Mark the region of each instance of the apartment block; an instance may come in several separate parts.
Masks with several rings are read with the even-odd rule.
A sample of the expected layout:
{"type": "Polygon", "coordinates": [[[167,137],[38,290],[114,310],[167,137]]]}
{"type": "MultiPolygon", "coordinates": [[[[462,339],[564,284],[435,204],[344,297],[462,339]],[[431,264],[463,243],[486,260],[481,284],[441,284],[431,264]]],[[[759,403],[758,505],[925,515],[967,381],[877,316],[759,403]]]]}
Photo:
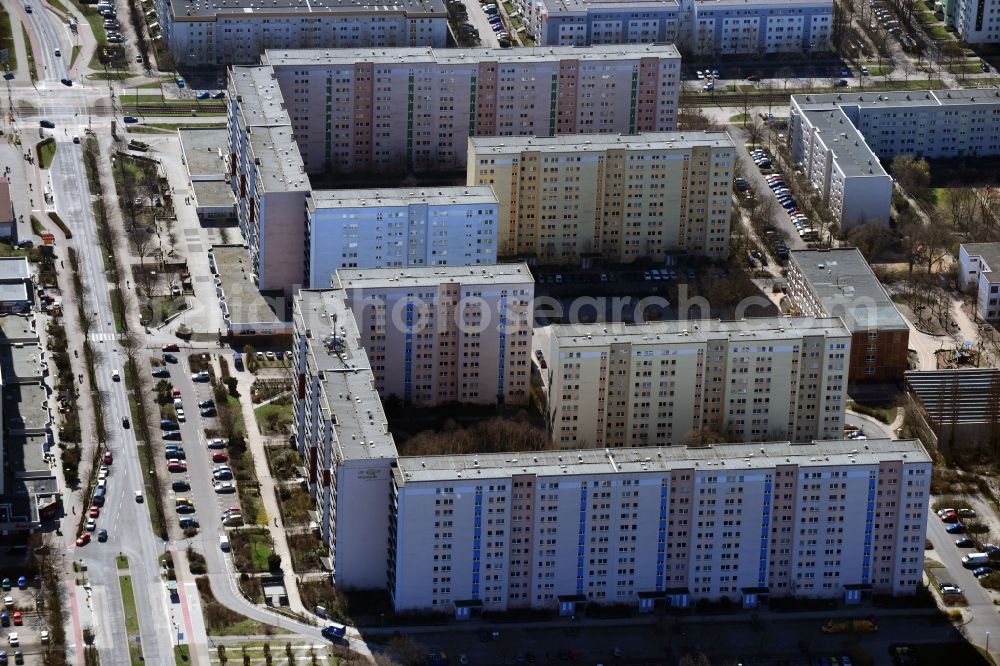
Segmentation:
{"type": "Polygon", "coordinates": [[[525,404],[529,396],[531,368],[530,358],[534,281],[526,263],[478,266],[410,268],[404,271],[392,269],[338,270],[332,285],[344,291],[344,301],[353,311],[361,336],[361,344],[368,354],[376,388],[382,397],[394,396],[414,406],[430,406],[455,402],[486,404],[525,404]]]}
{"type": "Polygon", "coordinates": [[[969,44],[995,44],[1000,42],[1000,3],[996,0],[948,0],[947,5],[947,18],[963,41],[969,44]]]}
{"type": "Polygon", "coordinates": [[[392,470],[390,589],[396,610],[504,610],[520,607],[553,608],[568,616],[587,603],[636,605],[642,611],[727,599],[750,609],[772,597],[832,598],[856,604],[865,592],[912,596],[921,585],[932,460],[917,440],[834,441],[806,443],[773,442],[692,448],[674,447],[399,458],[392,470]]]}
{"type": "Polygon", "coordinates": [[[892,184],[878,161],[909,154],[931,158],[1000,155],[1000,88],[932,91],[890,91],[871,93],[837,93],[792,95],[790,112],[790,147],[795,161],[802,164],[808,176],[845,229],[869,221],[888,222],[892,184]]]}
{"type": "Polygon", "coordinates": [[[372,171],[441,170],[465,168],[469,136],[548,136],[579,133],[632,133],[676,129],[680,66],[679,52],[671,45],[647,45],[505,49],[367,49],[267,51],[261,63],[272,68],[283,95],[295,139],[308,172],[372,171]]]}
{"type": "Polygon", "coordinates": [[[974,289],[976,293],[976,311],[979,316],[987,320],[1000,320],[1000,274],[994,272],[995,267],[1000,269],[1000,243],[966,243],[959,246],[959,276],[963,289],[974,289]]]}
{"type": "Polygon", "coordinates": [[[849,384],[881,383],[902,384],[904,374],[908,368],[908,325],[860,252],[855,248],[838,248],[827,250],[801,250],[791,252],[787,278],[789,300],[795,314],[819,317],[839,317],[851,333],[852,337],[849,371],[849,384]]]}
{"type": "Polygon", "coordinates": [[[306,284],[305,223],[305,206],[311,187],[294,140],[281,92],[269,69],[260,67],[232,68],[229,80],[228,130],[230,151],[228,171],[236,205],[236,213],[242,234],[249,248],[251,277],[260,290],[281,290],[289,297],[296,288],[306,284]]]}
{"type": "Polygon", "coordinates": [[[344,302],[342,292],[327,290],[300,290],[294,300],[292,366],[295,379],[293,394],[293,419],[297,447],[305,462],[309,492],[316,504],[320,534],[332,554],[334,581],[343,588],[385,588],[387,584],[386,563],[391,527],[388,520],[390,508],[391,468],[397,454],[374,382],[374,377],[352,312],[344,302]]]}
{"type": "Polygon", "coordinates": [[[598,254],[618,264],[643,259],[663,260],[669,253],[684,252],[718,258],[727,256],[731,205],[731,186],[736,150],[728,135],[721,132],[668,132],[631,135],[579,134],[550,137],[476,137],[469,140],[466,183],[491,186],[500,204],[497,253],[506,257],[534,257],[544,264],[576,264],[583,255],[598,254]]]}
{"type": "Polygon", "coordinates": [[[636,0],[613,0],[597,3],[580,0],[518,0],[517,4],[525,17],[525,27],[540,45],[576,45],[668,42],[677,44],[682,51],[698,56],[737,55],[756,57],[780,53],[798,54],[828,51],[832,21],[832,2],[825,0],[740,1],[732,0],[670,0],[653,4],[636,0]]]}
{"type": "MultiPolygon", "coordinates": [[[[397,611],[437,608],[466,618],[471,609],[554,608],[569,616],[585,603],[636,603],[640,611],[726,598],[752,609],[772,596],[839,598],[857,604],[866,592],[912,595],[920,585],[931,463],[917,440],[827,441],[795,444],[778,442],[687,447],[608,448],[399,458],[376,388],[377,380],[344,288],[300,291],[294,306],[293,407],[296,442],[305,462],[308,487],[316,502],[320,533],[332,552],[334,581],[341,588],[388,589],[397,611]]],[[[783,353],[779,346],[807,347],[813,376],[837,371],[835,361],[820,349],[792,338],[776,340],[774,349],[752,351],[748,341],[735,346],[733,383],[768,377],[764,371],[743,379],[738,355],[783,353]]],[[[664,354],[662,346],[639,349],[638,363],[664,354]]],[[[583,389],[604,396],[607,388],[595,381],[583,389]]],[[[588,351],[572,349],[573,359],[590,359],[588,351]]],[[[812,410],[824,414],[824,401],[812,399],[812,410]]],[[[781,387],[785,402],[798,394],[781,387]]]]}
{"type": "Polygon", "coordinates": [[[177,65],[254,65],[266,49],[283,48],[311,48],[316,49],[378,47],[443,47],[447,45],[447,12],[443,0],[397,0],[389,4],[340,0],[325,0],[303,3],[292,0],[191,0],[182,3],[178,0],[155,0],[163,40],[177,65]]]}
{"type": "Polygon", "coordinates": [[[734,442],[786,438],[796,441],[839,438],[843,432],[848,366],[851,350],[851,334],[839,318],[801,317],[766,317],[732,321],[705,320],[667,321],[633,325],[619,323],[556,325],[536,330],[534,344],[548,358],[547,407],[555,446],[564,449],[622,447],[695,443],[708,431],[734,442]]]}
{"type": "Polygon", "coordinates": [[[433,189],[331,190],[314,190],[306,202],[306,235],[308,247],[308,284],[317,287],[328,286],[334,271],[343,268],[395,268],[431,266],[492,264],[496,262],[496,237],[499,205],[490,187],[442,187],[433,189]]]}

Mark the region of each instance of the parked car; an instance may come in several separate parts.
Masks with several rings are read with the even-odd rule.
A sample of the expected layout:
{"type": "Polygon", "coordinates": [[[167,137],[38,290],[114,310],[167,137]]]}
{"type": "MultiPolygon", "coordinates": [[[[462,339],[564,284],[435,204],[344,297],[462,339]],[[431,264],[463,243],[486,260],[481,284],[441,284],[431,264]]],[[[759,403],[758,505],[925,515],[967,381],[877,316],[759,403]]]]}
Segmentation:
{"type": "Polygon", "coordinates": [[[215,493],[220,494],[230,494],[236,492],[236,487],[234,483],[230,482],[221,482],[214,485],[214,489],[215,493]]]}
{"type": "Polygon", "coordinates": [[[108,539],[108,533],[106,529],[102,528],[97,531],[97,538],[99,542],[106,542],[108,539]]]}
{"type": "Polygon", "coordinates": [[[964,518],[975,518],[977,515],[973,509],[969,508],[962,508],[957,511],[958,516],[964,518]]]}
{"type": "Polygon", "coordinates": [[[123,118],[123,122],[127,124],[134,124],[139,122],[139,118],[132,116],[124,116],[123,118]]]}
{"type": "Polygon", "coordinates": [[[233,476],[232,470],[228,467],[218,467],[213,470],[213,478],[218,481],[227,480],[231,480],[233,476]]]}
{"type": "Polygon", "coordinates": [[[213,438],[208,440],[207,447],[210,449],[225,449],[227,445],[226,440],[222,438],[213,438]]]}
{"type": "Polygon", "coordinates": [[[183,529],[196,528],[200,527],[198,520],[194,517],[190,516],[186,516],[179,519],[179,526],[183,529]]]}
{"type": "Polygon", "coordinates": [[[206,371],[201,371],[191,375],[192,381],[202,383],[210,381],[210,374],[206,371]]]}
{"type": "Polygon", "coordinates": [[[203,417],[213,417],[216,415],[216,411],[214,407],[200,408],[200,415],[203,417]]]}
{"type": "Polygon", "coordinates": [[[966,532],[966,527],[962,523],[958,522],[953,524],[952,524],[945,528],[947,533],[954,534],[961,534],[966,532]]]}
{"type": "Polygon", "coordinates": [[[228,461],[228,455],[224,452],[218,451],[212,454],[212,461],[216,463],[223,463],[228,461]]]}
{"type": "Polygon", "coordinates": [[[941,591],[942,595],[961,595],[962,591],[960,587],[954,585],[948,584],[941,584],[941,591]]]}
{"type": "Polygon", "coordinates": [[[973,570],[972,572],[975,577],[978,578],[991,575],[993,572],[992,568],[988,566],[983,566],[973,570]]]}
{"type": "Polygon", "coordinates": [[[163,367],[153,368],[152,375],[155,378],[169,378],[170,374],[169,370],[163,367]]]}
{"type": "Polygon", "coordinates": [[[955,540],[956,546],[960,548],[971,548],[975,546],[975,542],[971,537],[965,536],[966,537],[961,537],[955,540]]]}

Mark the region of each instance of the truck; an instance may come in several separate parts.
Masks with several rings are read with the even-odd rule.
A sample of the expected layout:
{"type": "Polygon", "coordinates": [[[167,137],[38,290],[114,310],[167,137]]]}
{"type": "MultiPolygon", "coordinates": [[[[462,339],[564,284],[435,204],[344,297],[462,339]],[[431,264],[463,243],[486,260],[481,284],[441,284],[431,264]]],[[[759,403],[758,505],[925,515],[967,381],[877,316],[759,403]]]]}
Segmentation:
{"type": "Polygon", "coordinates": [[[974,569],[986,565],[990,562],[988,553],[972,553],[962,557],[962,563],[965,568],[970,569],[974,569]]]}
{"type": "Polygon", "coordinates": [[[330,623],[321,632],[324,637],[333,642],[346,642],[347,627],[345,625],[336,623],[330,623]]]}
{"type": "Polygon", "coordinates": [[[878,624],[872,619],[843,619],[841,620],[829,620],[821,629],[823,633],[843,633],[852,631],[858,633],[873,633],[878,631],[878,624]]]}

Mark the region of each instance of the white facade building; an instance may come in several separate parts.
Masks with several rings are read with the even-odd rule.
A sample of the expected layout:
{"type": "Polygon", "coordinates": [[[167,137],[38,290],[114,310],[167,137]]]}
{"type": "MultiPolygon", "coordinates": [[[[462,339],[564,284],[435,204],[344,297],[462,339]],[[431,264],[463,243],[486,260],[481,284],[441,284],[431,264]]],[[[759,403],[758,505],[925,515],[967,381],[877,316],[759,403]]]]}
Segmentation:
{"type": "Polygon", "coordinates": [[[344,300],[353,311],[361,336],[361,345],[367,351],[378,392],[383,397],[394,395],[408,405],[427,406],[457,402],[480,404],[524,404],[528,402],[531,370],[531,327],[533,312],[534,281],[526,263],[475,266],[411,268],[401,271],[394,269],[338,270],[333,287],[344,290],[344,300]]]}
{"type": "Polygon", "coordinates": [[[969,44],[994,44],[1000,42],[1000,0],[950,0],[947,4],[954,9],[947,15],[962,40],[969,44]]]}
{"type": "Polygon", "coordinates": [[[447,46],[447,13],[442,0],[393,0],[387,4],[339,0],[321,0],[305,3],[288,0],[272,0],[255,3],[248,0],[155,0],[166,46],[177,65],[254,65],[267,48],[313,48],[318,49],[376,47],[447,46]]]}
{"type": "Polygon", "coordinates": [[[1000,243],[968,243],[959,245],[959,276],[963,289],[975,288],[977,300],[977,314],[987,320],[1000,320],[1000,271],[1000,256],[1000,243]]]}
{"type": "Polygon", "coordinates": [[[522,11],[529,34],[535,36],[539,45],[576,45],[668,42],[677,44],[684,52],[700,56],[734,55],[761,56],[777,53],[809,54],[829,51],[829,44],[833,10],[830,0],[791,0],[746,2],[738,0],[666,0],[662,2],[643,0],[519,0],[516,4],[522,11]]]}
{"type": "Polygon", "coordinates": [[[725,444],[704,448],[679,447],[400,458],[393,469],[392,521],[395,547],[390,554],[390,588],[396,609],[446,609],[475,603],[487,611],[523,607],[558,608],[567,615],[580,603],[635,604],[647,611],[657,604],[683,607],[697,600],[729,599],[748,606],[764,595],[839,598],[856,603],[862,589],[891,594],[914,594],[921,584],[931,459],[915,440],[870,440],[803,443],[725,444]]]}
{"type": "Polygon", "coordinates": [[[306,202],[309,285],[316,287],[328,286],[333,273],[339,268],[363,268],[368,269],[455,265],[494,264],[497,256],[498,201],[489,187],[444,187],[431,189],[333,190],[315,190],[306,202]]]}
{"type": "Polygon", "coordinates": [[[791,96],[789,142],[794,161],[802,163],[807,174],[844,229],[870,221],[888,222],[891,202],[892,181],[878,162],[902,155],[942,158],[1000,154],[1000,88],[931,91],[895,91],[868,93],[801,94],[791,96]]]}

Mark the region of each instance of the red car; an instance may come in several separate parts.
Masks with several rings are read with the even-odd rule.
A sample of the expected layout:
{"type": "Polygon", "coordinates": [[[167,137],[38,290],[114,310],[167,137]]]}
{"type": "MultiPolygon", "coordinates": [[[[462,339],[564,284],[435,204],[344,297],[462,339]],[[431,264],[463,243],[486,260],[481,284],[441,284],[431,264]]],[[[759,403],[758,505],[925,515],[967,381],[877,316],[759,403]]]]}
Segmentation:
{"type": "Polygon", "coordinates": [[[171,392],[171,394],[173,398],[177,398],[181,397],[181,390],[178,388],[173,388],[171,392]]]}
{"type": "Polygon", "coordinates": [[[76,546],[83,546],[89,543],[91,539],[91,535],[89,532],[85,532],[80,535],[76,541],[76,546]]]}
{"type": "Polygon", "coordinates": [[[96,505],[92,505],[89,510],[89,516],[93,518],[99,517],[100,511],[100,507],[96,505]]]}
{"type": "Polygon", "coordinates": [[[106,450],[103,455],[103,462],[106,464],[113,464],[113,456],[110,450],[106,450]]]}
{"type": "Polygon", "coordinates": [[[171,344],[166,344],[162,346],[161,350],[164,352],[179,352],[179,346],[175,343],[169,343],[171,344]]]}
{"type": "Polygon", "coordinates": [[[228,461],[228,457],[226,453],[222,452],[215,452],[212,456],[212,460],[216,463],[220,463],[228,461]]]}
{"type": "Polygon", "coordinates": [[[15,611],[13,614],[13,624],[17,626],[23,625],[23,614],[19,611],[15,611]]]}
{"type": "Polygon", "coordinates": [[[185,463],[177,461],[173,461],[168,464],[168,472],[186,472],[187,468],[185,463]]]}

